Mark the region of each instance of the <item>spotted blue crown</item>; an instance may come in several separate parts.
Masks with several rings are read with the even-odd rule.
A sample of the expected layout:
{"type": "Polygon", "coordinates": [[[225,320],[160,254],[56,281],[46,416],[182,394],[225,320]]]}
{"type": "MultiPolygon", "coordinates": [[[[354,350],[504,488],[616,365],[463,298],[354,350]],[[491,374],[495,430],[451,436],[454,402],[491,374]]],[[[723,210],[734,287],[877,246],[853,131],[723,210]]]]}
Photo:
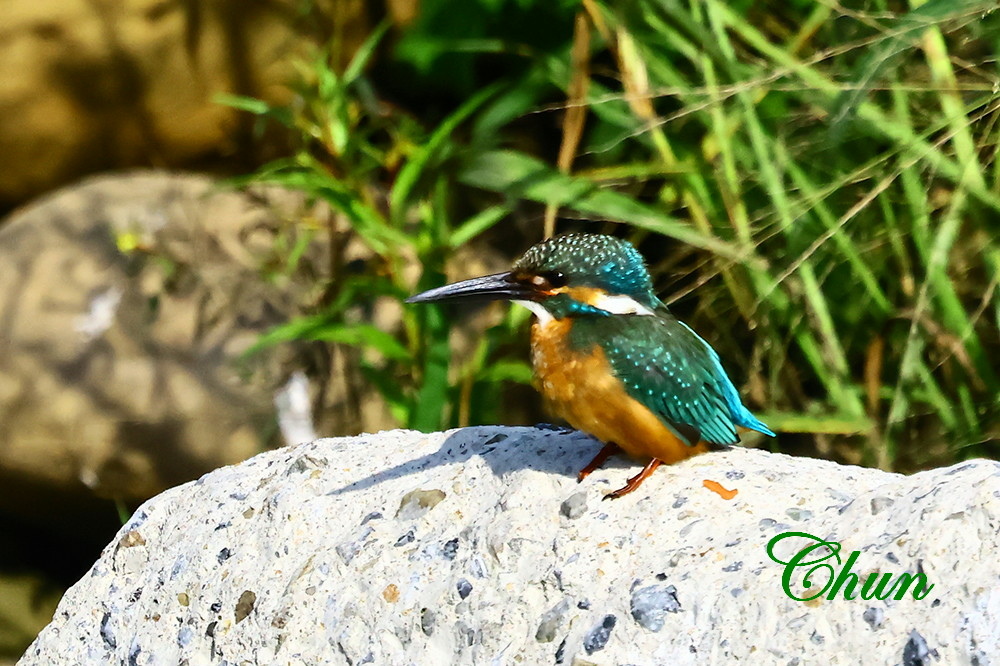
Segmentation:
{"type": "Polygon", "coordinates": [[[651,279],[642,256],[628,241],[605,235],[575,233],[550,238],[530,248],[515,264],[515,272],[534,274],[561,274],[568,286],[599,288],[612,295],[627,295],[650,309],[660,304],[655,295],[651,279]]]}

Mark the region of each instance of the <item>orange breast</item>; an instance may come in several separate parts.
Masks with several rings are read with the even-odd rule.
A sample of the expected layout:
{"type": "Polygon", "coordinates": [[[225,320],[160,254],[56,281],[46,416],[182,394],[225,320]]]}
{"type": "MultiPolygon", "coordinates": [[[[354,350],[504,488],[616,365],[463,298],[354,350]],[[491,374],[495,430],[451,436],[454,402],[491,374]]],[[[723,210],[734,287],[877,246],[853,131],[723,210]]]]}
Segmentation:
{"type": "Polygon", "coordinates": [[[532,328],[532,342],[533,362],[537,384],[550,409],[577,429],[584,431],[607,443],[614,443],[636,458],[656,458],[666,463],[671,463],[708,450],[703,443],[691,447],[680,440],[647,408],[627,394],[622,384],[615,378],[603,352],[599,347],[583,352],[571,352],[565,343],[572,322],[568,318],[543,324],[536,322],[532,328]]]}

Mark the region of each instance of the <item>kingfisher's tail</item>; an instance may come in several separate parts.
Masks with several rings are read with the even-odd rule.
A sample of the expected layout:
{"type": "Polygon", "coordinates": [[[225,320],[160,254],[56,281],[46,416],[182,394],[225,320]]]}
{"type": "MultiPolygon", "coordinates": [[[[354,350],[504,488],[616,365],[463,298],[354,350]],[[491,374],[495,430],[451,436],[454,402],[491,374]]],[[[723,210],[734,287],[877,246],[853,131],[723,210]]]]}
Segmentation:
{"type": "Polygon", "coordinates": [[[738,425],[773,437],[777,435],[766,425],[754,416],[751,412],[741,405],[740,408],[733,421],[738,425]]]}

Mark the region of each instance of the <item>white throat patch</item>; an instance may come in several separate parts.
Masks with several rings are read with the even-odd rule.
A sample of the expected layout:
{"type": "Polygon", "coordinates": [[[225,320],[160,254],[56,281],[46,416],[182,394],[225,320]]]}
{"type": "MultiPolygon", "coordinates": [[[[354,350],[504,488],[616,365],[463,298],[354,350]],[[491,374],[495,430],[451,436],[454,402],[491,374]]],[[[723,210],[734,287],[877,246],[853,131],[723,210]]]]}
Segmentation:
{"type": "Polygon", "coordinates": [[[630,314],[646,316],[655,316],[654,312],[641,304],[631,297],[626,295],[615,295],[599,294],[590,305],[613,314],[630,314]]]}
{"type": "Polygon", "coordinates": [[[538,318],[539,324],[543,327],[555,319],[540,303],[532,301],[516,300],[513,302],[528,309],[538,318]]]}

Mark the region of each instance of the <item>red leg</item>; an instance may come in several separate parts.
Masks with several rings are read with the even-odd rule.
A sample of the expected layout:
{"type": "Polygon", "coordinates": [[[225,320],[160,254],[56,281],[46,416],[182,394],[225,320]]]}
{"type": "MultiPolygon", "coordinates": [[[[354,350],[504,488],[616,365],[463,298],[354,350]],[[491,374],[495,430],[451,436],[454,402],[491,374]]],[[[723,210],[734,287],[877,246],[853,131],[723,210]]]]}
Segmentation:
{"type": "Polygon", "coordinates": [[[604,496],[604,499],[616,499],[634,491],[639,488],[643,481],[653,473],[662,462],[662,461],[654,457],[638,474],[628,480],[625,486],[604,496]]]}
{"type": "Polygon", "coordinates": [[[606,443],[590,463],[589,463],[578,473],[578,482],[581,482],[594,471],[603,465],[610,456],[620,451],[619,447],[614,443],[606,443]]]}

